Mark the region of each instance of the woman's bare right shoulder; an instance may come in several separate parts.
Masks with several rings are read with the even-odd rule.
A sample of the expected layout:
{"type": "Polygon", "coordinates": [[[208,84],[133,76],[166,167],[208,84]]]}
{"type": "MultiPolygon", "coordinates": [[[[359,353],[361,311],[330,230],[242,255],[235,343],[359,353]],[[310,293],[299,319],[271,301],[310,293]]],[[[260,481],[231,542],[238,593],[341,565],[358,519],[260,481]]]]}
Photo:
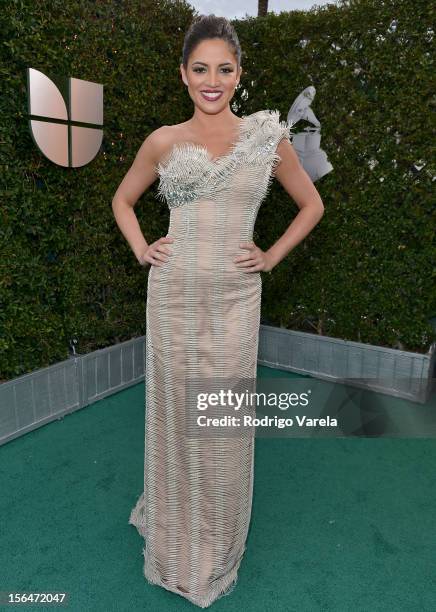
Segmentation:
{"type": "Polygon", "coordinates": [[[165,125],[158,128],[149,134],[144,143],[152,152],[153,158],[156,165],[162,162],[170,151],[174,144],[179,140],[183,133],[183,122],[182,124],[170,125],[165,125]]]}

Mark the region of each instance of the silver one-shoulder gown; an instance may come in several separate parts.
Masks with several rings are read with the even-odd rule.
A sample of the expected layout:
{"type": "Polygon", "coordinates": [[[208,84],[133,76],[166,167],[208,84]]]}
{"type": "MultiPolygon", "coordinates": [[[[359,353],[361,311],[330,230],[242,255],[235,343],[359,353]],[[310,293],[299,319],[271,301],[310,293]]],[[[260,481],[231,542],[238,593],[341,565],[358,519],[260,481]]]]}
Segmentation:
{"type": "Polygon", "coordinates": [[[187,142],[175,144],[169,155],[156,169],[159,176],[158,196],[166,201],[170,210],[169,234],[175,241],[168,245],[172,253],[162,267],[151,266],[149,271],[146,315],[145,440],[144,489],[128,519],[144,539],[144,575],[148,581],[180,595],[204,609],[221,596],[229,594],[236,585],[238,571],[245,549],[251,514],[254,465],[254,435],[204,438],[186,435],[185,381],[191,379],[256,378],[262,283],[260,273],[247,273],[236,267],[232,259],[247,252],[238,244],[251,241],[259,207],[267,194],[280,158],[275,149],[283,137],[290,140],[292,124],[280,120],[278,110],[262,110],[242,118],[237,138],[228,154],[212,159],[204,146],[187,142]]]}

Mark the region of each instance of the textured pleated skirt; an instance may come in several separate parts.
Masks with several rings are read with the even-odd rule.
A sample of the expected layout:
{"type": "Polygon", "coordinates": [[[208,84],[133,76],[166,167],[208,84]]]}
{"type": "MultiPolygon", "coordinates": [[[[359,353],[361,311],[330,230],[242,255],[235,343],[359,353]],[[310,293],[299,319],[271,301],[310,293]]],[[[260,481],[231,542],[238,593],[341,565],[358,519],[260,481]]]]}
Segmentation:
{"type": "Polygon", "coordinates": [[[186,396],[190,380],[226,381],[230,378],[256,381],[256,372],[262,283],[260,273],[246,273],[234,266],[233,257],[247,252],[239,248],[239,243],[250,238],[252,225],[244,223],[244,207],[227,207],[221,201],[201,200],[171,210],[169,233],[175,240],[169,247],[173,252],[161,267],[151,266],[149,271],[146,314],[145,439],[144,488],[128,519],[144,539],[144,575],[148,581],[184,597],[200,607],[207,607],[222,595],[229,594],[236,584],[238,571],[246,546],[252,507],[254,464],[254,433],[222,435],[186,435],[186,421],[196,412],[196,405],[186,396]]]}

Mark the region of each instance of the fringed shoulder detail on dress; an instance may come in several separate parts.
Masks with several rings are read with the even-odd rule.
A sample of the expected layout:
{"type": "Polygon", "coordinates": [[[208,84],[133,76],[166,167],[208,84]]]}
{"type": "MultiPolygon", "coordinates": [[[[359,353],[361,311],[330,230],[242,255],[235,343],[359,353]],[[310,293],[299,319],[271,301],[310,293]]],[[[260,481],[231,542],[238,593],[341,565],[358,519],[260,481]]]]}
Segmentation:
{"type": "Polygon", "coordinates": [[[275,176],[276,169],[282,160],[281,156],[277,152],[277,148],[282,139],[286,139],[289,143],[292,143],[292,137],[294,134],[294,128],[295,122],[283,121],[280,120],[280,114],[278,110],[265,110],[266,116],[265,122],[266,128],[270,135],[270,140],[272,155],[271,162],[269,186],[270,186],[275,176]]]}
{"type": "Polygon", "coordinates": [[[265,140],[272,139],[274,144],[274,149],[276,149],[280,141],[285,137],[290,143],[293,132],[294,122],[282,121],[280,119],[280,114],[279,110],[271,110],[267,109],[254,114],[253,116],[256,117],[256,121],[263,134],[265,140]]]}
{"type": "Polygon", "coordinates": [[[286,139],[291,143],[295,122],[281,121],[279,110],[273,109],[274,110],[266,109],[254,114],[259,132],[259,141],[264,144],[259,144],[258,149],[264,152],[263,158],[269,169],[269,174],[265,194],[268,192],[274,180],[277,167],[282,160],[281,156],[277,153],[277,148],[282,139],[286,139]]]}

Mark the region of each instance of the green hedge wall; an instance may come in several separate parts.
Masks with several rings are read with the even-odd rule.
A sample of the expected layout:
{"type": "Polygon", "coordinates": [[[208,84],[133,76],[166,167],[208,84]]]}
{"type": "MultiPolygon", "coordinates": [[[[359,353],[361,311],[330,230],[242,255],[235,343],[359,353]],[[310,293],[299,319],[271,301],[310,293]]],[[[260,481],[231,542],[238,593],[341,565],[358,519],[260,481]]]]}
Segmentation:
{"type": "MultiPolygon", "coordinates": [[[[148,269],[140,267],[116,225],[111,208],[112,197],[145,137],[160,125],[178,123],[192,116],[193,106],[178,73],[183,39],[195,11],[188,3],[144,0],[107,1],[11,0],[1,8],[1,95],[0,320],[0,380],[5,380],[67,358],[73,338],[81,354],[145,333],[145,307],[148,269]],[[64,169],[48,161],[34,145],[28,126],[26,69],[33,66],[51,78],[61,74],[104,84],[104,138],[100,154],[84,168],[64,169]]],[[[306,87],[314,84],[317,94],[312,108],[322,124],[322,145],[335,169],[315,184],[325,204],[325,216],[308,238],[263,279],[262,321],[293,329],[425,353],[436,336],[428,320],[436,313],[436,212],[431,190],[435,170],[431,156],[432,3],[407,0],[358,0],[307,12],[295,11],[234,22],[243,48],[243,78],[231,105],[240,116],[266,108],[279,109],[284,120],[292,101],[306,87]]],[[[299,209],[276,180],[257,217],[255,241],[266,250],[285,230],[299,209]]],[[[157,181],[142,197],[135,210],[148,243],[167,233],[169,212],[165,204],[156,200],[157,181]]]]}

